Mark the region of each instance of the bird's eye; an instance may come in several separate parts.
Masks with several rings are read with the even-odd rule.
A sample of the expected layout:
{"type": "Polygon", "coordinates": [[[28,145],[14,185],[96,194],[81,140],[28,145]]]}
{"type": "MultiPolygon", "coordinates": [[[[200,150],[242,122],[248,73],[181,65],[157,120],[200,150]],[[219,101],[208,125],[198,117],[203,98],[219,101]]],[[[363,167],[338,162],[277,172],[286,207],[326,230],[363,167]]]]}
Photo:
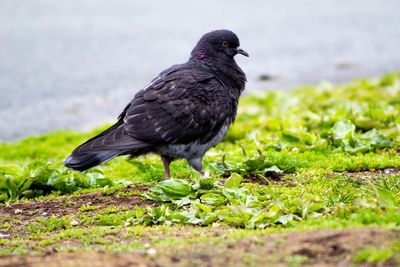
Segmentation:
{"type": "Polygon", "coordinates": [[[225,41],[223,41],[222,44],[222,46],[227,47],[228,45],[229,44],[225,41]]]}

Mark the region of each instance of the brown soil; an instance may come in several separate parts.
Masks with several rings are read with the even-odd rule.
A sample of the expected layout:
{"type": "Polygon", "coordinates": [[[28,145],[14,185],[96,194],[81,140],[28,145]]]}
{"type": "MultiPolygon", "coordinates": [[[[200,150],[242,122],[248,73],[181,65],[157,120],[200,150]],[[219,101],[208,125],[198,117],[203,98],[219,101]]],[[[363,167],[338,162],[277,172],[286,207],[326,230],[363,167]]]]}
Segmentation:
{"type": "Polygon", "coordinates": [[[152,204],[154,202],[142,198],[137,194],[132,193],[133,190],[137,191],[144,191],[146,187],[136,187],[133,189],[130,187],[119,190],[109,195],[103,194],[98,192],[94,193],[73,196],[66,198],[44,201],[27,201],[22,203],[18,203],[6,205],[1,205],[0,215],[7,216],[11,216],[14,218],[21,220],[28,220],[35,217],[44,215],[48,216],[53,214],[58,216],[62,216],[76,212],[82,205],[90,205],[97,206],[102,209],[112,206],[124,206],[128,207],[137,206],[143,206],[152,204]]]}
{"type": "Polygon", "coordinates": [[[0,218],[12,218],[14,226],[13,228],[9,230],[10,237],[21,234],[23,234],[24,230],[29,223],[35,221],[36,218],[41,216],[45,217],[49,217],[53,215],[59,217],[71,214],[76,214],[82,206],[88,205],[92,206],[96,206],[96,210],[89,210],[84,212],[88,215],[97,214],[99,211],[108,207],[115,206],[122,208],[126,207],[128,209],[137,206],[148,206],[154,204],[152,201],[143,199],[140,195],[139,192],[146,190],[148,188],[141,186],[139,187],[135,186],[135,188],[128,187],[114,192],[111,194],[104,194],[99,192],[66,197],[65,196],[59,199],[40,201],[35,201],[35,200],[12,204],[0,205],[0,218]]]}
{"type": "MultiPolygon", "coordinates": [[[[88,211],[88,214],[97,213],[99,209],[103,209],[112,206],[122,206],[126,207],[141,206],[147,206],[155,203],[144,199],[138,194],[148,188],[144,186],[138,186],[132,187],[128,186],[127,188],[119,190],[109,195],[100,193],[99,192],[74,196],[71,197],[45,201],[26,201],[22,203],[18,203],[6,205],[0,205],[0,216],[9,216],[21,221],[28,221],[40,216],[49,216],[53,215],[60,216],[76,213],[79,208],[84,205],[89,205],[98,206],[98,210],[88,211]]],[[[400,173],[400,168],[387,168],[383,170],[368,171],[350,172],[346,172],[345,175],[350,176],[357,180],[361,180],[367,177],[379,177],[383,175],[395,175],[400,173]]],[[[264,184],[285,182],[289,186],[293,181],[286,179],[284,175],[277,174],[266,178],[251,176],[245,177],[244,182],[264,184]]]]}
{"type": "Polygon", "coordinates": [[[269,174],[271,175],[259,176],[245,176],[244,178],[244,182],[248,183],[252,183],[264,185],[275,184],[279,184],[283,183],[288,186],[289,186],[293,185],[293,181],[287,178],[288,176],[289,175],[281,174],[269,174]]]}
{"type": "Polygon", "coordinates": [[[400,168],[384,168],[386,169],[371,170],[365,171],[345,172],[346,175],[352,177],[356,179],[362,179],[367,177],[370,178],[378,178],[384,175],[387,176],[392,176],[400,174],[400,168]]]}
{"type": "MultiPolygon", "coordinates": [[[[317,230],[297,233],[261,235],[250,237],[235,241],[220,242],[216,244],[205,243],[180,245],[176,247],[169,247],[159,251],[149,248],[146,252],[132,251],[127,253],[95,252],[68,254],[55,253],[44,256],[10,256],[0,257],[0,266],[43,266],[47,267],[56,266],[109,266],[113,267],[122,266],[289,266],[296,263],[306,266],[351,266],[354,254],[359,248],[367,246],[381,247],[400,238],[400,232],[385,231],[371,228],[363,229],[331,230],[317,230]]],[[[392,261],[380,266],[398,266],[396,262],[392,261]]],[[[375,266],[369,263],[362,266],[375,266]]]]}
{"type": "MultiPolygon", "coordinates": [[[[383,169],[363,171],[357,171],[351,172],[353,171],[341,172],[335,172],[327,176],[331,176],[339,174],[344,174],[357,180],[361,182],[363,180],[367,178],[379,179],[382,176],[392,176],[400,174],[400,168],[387,168],[383,169]]],[[[289,186],[293,185],[293,180],[287,179],[288,175],[283,173],[272,173],[264,176],[248,176],[244,177],[244,182],[250,183],[265,184],[269,184],[284,183],[289,186]]],[[[227,173],[225,177],[230,177],[227,173]]]]}
{"type": "MultiPolygon", "coordinates": [[[[0,266],[43,266],[47,267],[56,266],[155,266],[300,266],[351,266],[356,251],[363,247],[387,247],[394,241],[400,239],[400,232],[396,232],[371,228],[339,230],[317,230],[299,233],[295,232],[284,234],[258,234],[251,237],[239,237],[235,242],[230,239],[225,240],[224,232],[231,229],[211,228],[203,228],[211,236],[222,239],[215,242],[210,241],[192,244],[184,244],[154,249],[150,248],[146,251],[114,252],[107,252],[97,251],[81,253],[61,253],[54,247],[49,254],[38,256],[0,256],[0,266]]],[[[156,203],[141,198],[138,192],[146,190],[145,186],[121,189],[109,195],[98,193],[93,193],[42,201],[32,201],[0,206],[0,216],[12,218],[21,225],[15,225],[15,229],[9,238],[19,233],[18,229],[22,229],[28,223],[33,221],[37,216],[62,216],[76,213],[84,205],[99,206],[96,210],[88,210],[87,214],[94,214],[107,207],[114,206],[130,208],[136,206],[148,206],[156,203]]],[[[400,169],[391,169],[384,171],[345,173],[357,179],[362,179],[366,176],[373,176],[398,174],[400,169]]],[[[177,239],[187,239],[192,229],[188,227],[180,227],[175,233],[177,239]]],[[[398,262],[391,261],[379,266],[398,266],[398,262]]],[[[145,234],[140,241],[149,242],[145,234]]],[[[369,263],[362,266],[375,266],[369,263]]],[[[163,238],[161,233],[159,238],[163,238]]]]}

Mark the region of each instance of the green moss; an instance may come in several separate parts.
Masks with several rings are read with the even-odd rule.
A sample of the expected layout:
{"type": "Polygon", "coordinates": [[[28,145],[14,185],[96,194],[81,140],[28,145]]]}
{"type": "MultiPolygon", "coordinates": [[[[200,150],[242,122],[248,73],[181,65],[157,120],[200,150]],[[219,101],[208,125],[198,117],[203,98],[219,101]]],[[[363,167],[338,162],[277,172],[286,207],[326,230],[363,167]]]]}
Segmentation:
{"type": "MultiPolygon", "coordinates": [[[[222,236],[231,240],[268,233],[323,228],[335,228],[377,226],[384,229],[400,229],[400,176],[397,171],[400,166],[400,73],[392,73],[381,78],[356,81],[341,85],[322,84],[314,87],[304,87],[290,92],[274,91],[241,98],[237,119],[223,142],[208,152],[204,160],[205,168],[210,171],[210,180],[203,180],[182,160],[173,162],[171,168],[173,176],[191,187],[183,193],[170,190],[168,195],[162,182],[163,168],[157,155],[145,155],[132,160],[121,157],[83,173],[74,172],[63,167],[61,162],[75,147],[107,126],[96,129],[89,133],[58,131],[9,143],[0,143],[0,202],[18,202],[22,205],[29,205],[28,198],[37,201],[61,201],[62,205],[76,207],[74,214],[64,216],[53,214],[37,217],[33,212],[27,222],[0,214],[0,232],[12,234],[11,239],[0,239],[1,254],[41,254],[48,247],[56,247],[60,251],[98,250],[127,251],[134,249],[145,251],[148,246],[167,247],[205,242],[221,242],[221,236],[212,236],[212,227],[180,229],[180,225],[211,225],[228,230],[222,236]],[[108,205],[104,198],[132,198],[144,192],[143,186],[151,188],[146,196],[156,200],[153,205],[129,206],[123,203],[108,205]],[[93,204],[76,203],[82,194],[93,194],[93,204]],[[181,230],[187,234],[184,238],[176,236],[181,230]],[[121,190],[129,184],[133,186],[128,190],[121,190]]],[[[368,248],[357,253],[356,262],[380,263],[392,258],[397,250],[390,248],[368,248]]],[[[294,256],[286,261],[293,266],[302,265],[308,258],[301,256],[294,256]]],[[[258,260],[247,254],[245,259],[250,265],[258,260]]]]}
{"type": "Polygon", "coordinates": [[[390,245],[386,247],[382,248],[376,247],[367,247],[362,249],[358,251],[354,257],[353,261],[356,263],[366,263],[382,265],[382,266],[390,260],[393,259],[397,259],[395,260],[400,261],[400,243],[399,241],[395,241],[390,245]]]}
{"type": "Polygon", "coordinates": [[[99,209],[100,207],[96,205],[91,205],[86,204],[82,205],[79,209],[79,211],[85,212],[87,211],[91,211],[99,209]]]}

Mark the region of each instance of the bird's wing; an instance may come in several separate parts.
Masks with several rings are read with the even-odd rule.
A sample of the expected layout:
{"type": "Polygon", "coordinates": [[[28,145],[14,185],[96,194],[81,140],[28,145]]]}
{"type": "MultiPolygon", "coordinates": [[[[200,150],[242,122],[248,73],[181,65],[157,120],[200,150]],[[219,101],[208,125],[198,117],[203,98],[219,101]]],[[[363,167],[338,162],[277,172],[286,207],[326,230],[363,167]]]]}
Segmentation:
{"type": "Polygon", "coordinates": [[[193,69],[193,67],[177,66],[163,72],[146,88],[138,92],[135,97],[131,102],[124,115],[124,126],[127,132],[135,138],[144,142],[155,144],[162,144],[173,143],[177,144],[188,143],[199,139],[203,143],[208,141],[215,135],[229,115],[229,97],[226,89],[222,83],[210,72],[202,69],[193,69]]]}

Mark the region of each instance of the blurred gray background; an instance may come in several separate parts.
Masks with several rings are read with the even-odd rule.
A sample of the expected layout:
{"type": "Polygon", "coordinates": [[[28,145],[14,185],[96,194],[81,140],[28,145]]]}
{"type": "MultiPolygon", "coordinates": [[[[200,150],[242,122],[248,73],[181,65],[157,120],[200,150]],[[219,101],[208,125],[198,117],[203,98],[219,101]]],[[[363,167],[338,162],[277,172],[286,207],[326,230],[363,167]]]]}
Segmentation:
{"type": "Polygon", "coordinates": [[[224,28],[233,30],[240,38],[242,47],[250,53],[250,58],[237,57],[237,61],[248,76],[248,91],[282,88],[286,89],[301,85],[312,84],[325,80],[340,82],[359,77],[374,76],[400,69],[400,1],[396,0],[307,0],[241,1],[221,0],[188,1],[183,0],[171,1],[43,0],[0,0],[0,141],[8,141],[57,129],[87,130],[106,122],[114,121],[135,92],[143,87],[162,70],[174,64],[186,61],[192,48],[203,33],[216,29],[224,28]],[[261,81],[260,76],[273,76],[271,80],[261,81]]]}

